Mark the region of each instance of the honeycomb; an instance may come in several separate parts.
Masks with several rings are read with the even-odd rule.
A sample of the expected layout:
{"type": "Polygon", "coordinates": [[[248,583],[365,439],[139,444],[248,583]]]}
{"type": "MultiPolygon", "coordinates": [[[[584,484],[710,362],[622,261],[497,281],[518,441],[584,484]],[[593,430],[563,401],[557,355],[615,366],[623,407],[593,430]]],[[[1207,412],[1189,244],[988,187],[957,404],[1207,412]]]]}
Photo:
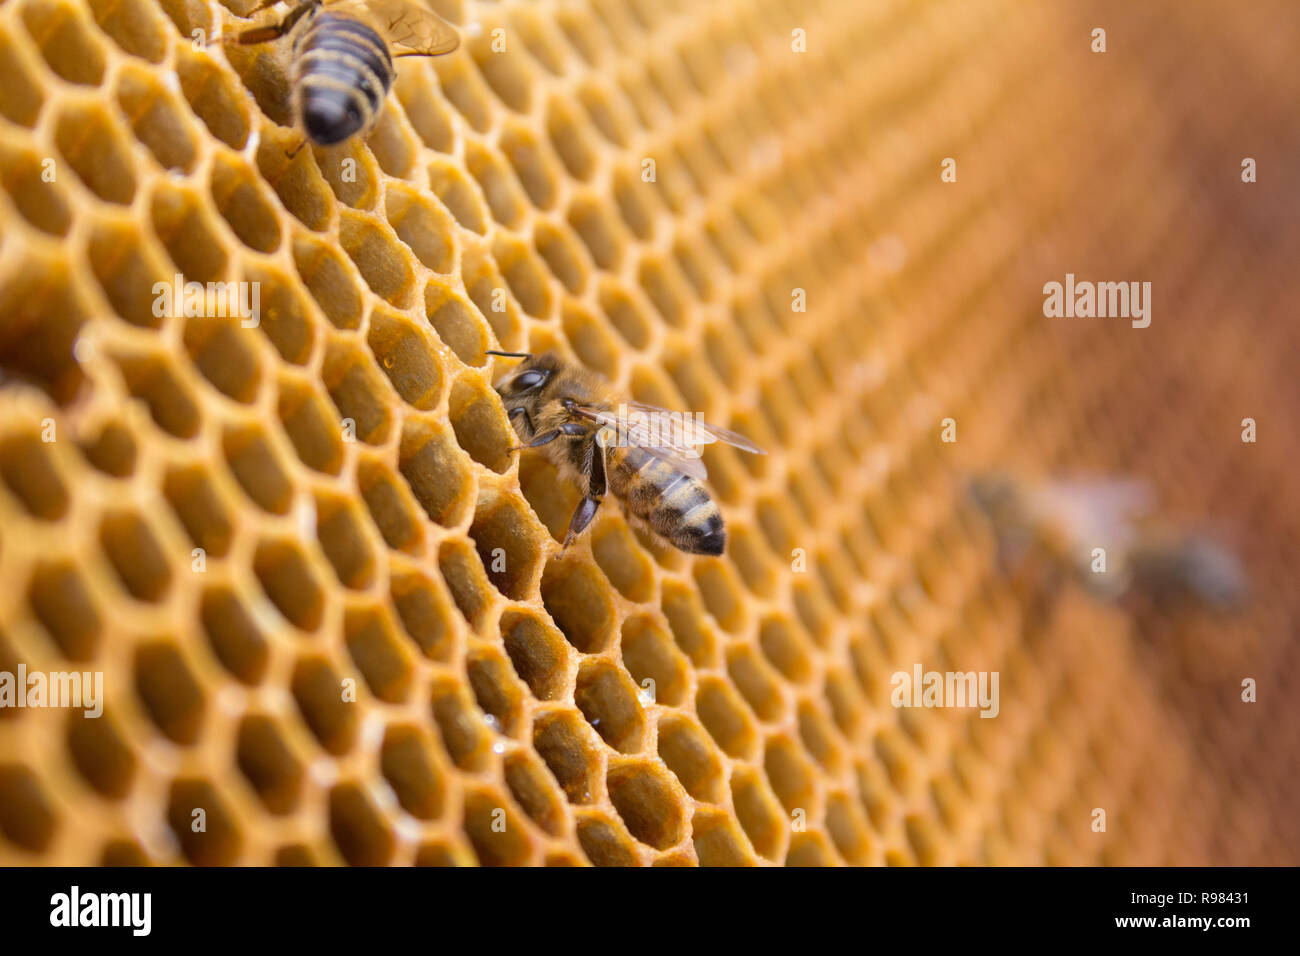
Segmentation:
{"type": "Polygon", "coordinates": [[[1293,864],[1300,861],[1300,659],[1294,563],[1300,524],[1296,193],[1286,174],[1300,144],[1294,119],[1300,16],[1293,4],[1078,3],[1001,0],[430,0],[463,34],[454,55],[405,61],[374,132],[335,149],[296,149],[283,46],[222,46],[253,2],[185,0],[6,0],[0,17],[0,670],[102,672],[104,710],[0,708],[0,862],[7,864],[450,864],[454,865],[1293,864]],[[642,401],[691,410],[756,438],[767,457],[711,447],[705,460],[730,533],[725,557],[690,557],[647,539],[611,501],[563,559],[557,546],[579,494],[536,454],[521,454],[492,384],[511,365],[487,350],[560,350],[642,401]],[[992,531],[961,495],[965,475],[994,465],[1041,477],[1083,472],[1144,477],[1171,518],[1228,528],[1250,576],[1250,603],[1237,614],[1101,603],[1068,586],[1053,597],[1001,573],[992,531]],[[1044,318],[1041,286],[1066,274],[1153,281],[1153,324],[1044,318]],[[1000,714],[891,707],[890,674],[914,666],[1000,673],[1000,714]],[[258,282],[261,319],[156,314],[154,286],[179,274],[194,282],[258,282]],[[1258,702],[1241,702],[1242,679],[1258,681],[1258,702]],[[1258,442],[1240,441],[1245,417],[1258,420],[1258,442]],[[1241,181],[1243,157],[1258,162],[1258,182],[1241,181]]]}

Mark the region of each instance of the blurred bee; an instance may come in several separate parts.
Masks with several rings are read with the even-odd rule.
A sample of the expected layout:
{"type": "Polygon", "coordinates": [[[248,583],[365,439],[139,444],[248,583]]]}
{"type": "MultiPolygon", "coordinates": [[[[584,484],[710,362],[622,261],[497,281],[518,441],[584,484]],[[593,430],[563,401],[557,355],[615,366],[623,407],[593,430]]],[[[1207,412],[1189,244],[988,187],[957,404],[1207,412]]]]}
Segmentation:
{"type": "Polygon", "coordinates": [[[1094,596],[1109,602],[1128,595],[1144,596],[1158,603],[1193,602],[1223,611],[1240,604],[1246,590],[1245,575],[1236,555],[1207,535],[1183,529],[1161,528],[1145,520],[1152,506],[1150,490],[1141,482],[1116,480],[1027,482],[1002,472],[977,476],[968,483],[971,497],[992,523],[998,541],[999,561],[1005,573],[1020,574],[1033,554],[1051,566],[1048,573],[1069,576],[1094,596]],[[1095,570],[1094,548],[1106,549],[1105,573],[1095,570]]]}
{"type": "Polygon", "coordinates": [[[236,38],[241,46],[273,41],[293,31],[291,84],[296,116],[312,141],[323,146],[331,146],[372,128],[396,74],[393,58],[405,56],[434,56],[454,51],[460,42],[456,30],[439,16],[409,0],[300,0],[280,23],[247,31],[236,38]]]}
{"type": "Polygon", "coordinates": [[[1228,611],[1242,604],[1247,590],[1246,577],[1238,557],[1217,541],[1201,533],[1173,530],[1145,534],[1131,550],[1130,559],[1135,590],[1150,597],[1158,604],[1177,604],[1193,600],[1217,610],[1228,611]]]}
{"type": "Polygon", "coordinates": [[[766,452],[739,434],[655,406],[617,399],[604,379],[549,352],[540,354],[493,352],[487,354],[525,359],[513,375],[496,388],[523,443],[511,451],[540,447],[561,473],[578,484],[584,494],[570,521],[563,549],[589,526],[607,491],[623,501],[632,515],[678,549],[691,554],[722,555],[725,545],[725,531],[720,511],[701,481],[707,476],[698,446],[719,441],[759,455],[766,452]]]}

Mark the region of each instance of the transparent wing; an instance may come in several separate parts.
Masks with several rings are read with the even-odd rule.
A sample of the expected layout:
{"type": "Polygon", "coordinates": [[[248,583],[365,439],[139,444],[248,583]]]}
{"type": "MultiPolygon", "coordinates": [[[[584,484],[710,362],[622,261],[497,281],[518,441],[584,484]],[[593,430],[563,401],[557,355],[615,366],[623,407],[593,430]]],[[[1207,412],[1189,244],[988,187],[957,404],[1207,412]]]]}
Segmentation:
{"type": "Polygon", "coordinates": [[[707,478],[707,469],[702,458],[698,456],[698,452],[692,457],[678,449],[645,446],[644,450],[653,457],[668,464],[680,472],[696,479],[703,480],[707,478]]]}
{"type": "Polygon", "coordinates": [[[672,432],[675,423],[680,422],[681,443],[692,447],[719,441],[755,454],[766,454],[765,450],[755,444],[743,435],[704,421],[696,416],[685,413],[675,413],[650,404],[631,401],[626,403],[627,409],[652,419],[667,422],[666,427],[658,428],[660,432],[672,432]]]}
{"type": "Polygon", "coordinates": [[[765,453],[742,435],[701,422],[692,416],[671,412],[649,404],[628,402],[619,410],[607,410],[584,407],[576,409],[584,417],[613,431],[620,445],[641,448],[654,457],[667,463],[683,473],[699,479],[707,478],[707,470],[701,457],[701,446],[720,441],[760,454],[765,453]]]}
{"type": "Polygon", "coordinates": [[[665,443],[664,436],[657,433],[650,424],[636,418],[621,419],[616,412],[578,406],[576,412],[591,421],[608,428],[615,433],[617,443],[622,446],[641,448],[653,457],[665,462],[688,476],[703,480],[707,477],[707,471],[697,446],[687,446],[665,443]]]}
{"type": "Polygon", "coordinates": [[[451,24],[413,0],[325,0],[333,8],[352,12],[374,24],[389,41],[394,56],[435,56],[456,50],[460,41],[459,34],[451,24]]]}
{"type": "Polygon", "coordinates": [[[1038,513],[1065,525],[1077,541],[1108,542],[1116,546],[1128,546],[1134,539],[1137,522],[1150,513],[1153,502],[1153,493],[1148,485],[1140,481],[1116,479],[1048,482],[1037,491],[1033,505],[1038,513]]]}

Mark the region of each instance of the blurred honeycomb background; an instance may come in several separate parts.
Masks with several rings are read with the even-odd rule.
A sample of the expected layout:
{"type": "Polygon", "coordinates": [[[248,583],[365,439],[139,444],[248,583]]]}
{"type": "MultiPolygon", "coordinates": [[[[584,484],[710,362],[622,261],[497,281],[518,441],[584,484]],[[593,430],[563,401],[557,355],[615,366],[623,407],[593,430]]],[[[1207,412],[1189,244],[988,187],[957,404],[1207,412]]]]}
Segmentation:
{"type": "Polygon", "coordinates": [[[192,0],[4,0],[0,19],[0,669],[103,671],[106,711],[0,709],[0,862],[8,864],[1268,864],[1300,862],[1300,716],[1296,542],[1300,540],[1300,330],[1295,321],[1300,11],[1291,3],[956,0],[430,0],[463,34],[459,51],[433,60],[406,59],[374,134],[334,150],[294,149],[283,45],[232,48],[213,41],[253,6],[192,0]],[[564,561],[554,556],[577,495],[536,455],[512,456],[513,435],[491,385],[511,364],[483,352],[556,347],[642,400],[696,411],[757,438],[766,458],[710,449],[705,459],[730,532],[725,558],[695,558],[658,546],[630,527],[612,500],[564,561]],[[962,496],[964,476],[993,466],[1041,477],[1081,473],[1139,477],[1154,484],[1167,517],[1225,528],[1250,574],[1250,603],[1238,614],[1101,604],[1071,586],[1049,602],[1000,573],[992,531],[962,496]],[[1000,715],[890,707],[891,673],[926,668],[1000,672],[1000,715]],[[1042,285],[1064,277],[1153,282],[1151,328],[1114,319],[1044,319],[1042,285]],[[179,273],[191,280],[260,282],[262,321],[154,316],[152,286],[179,273]],[[1258,703],[1240,702],[1243,678],[1259,681],[1258,703]],[[1244,417],[1258,420],[1258,443],[1240,441],[1244,417]],[[1240,181],[1245,156],[1258,162],[1258,183],[1240,181]]]}

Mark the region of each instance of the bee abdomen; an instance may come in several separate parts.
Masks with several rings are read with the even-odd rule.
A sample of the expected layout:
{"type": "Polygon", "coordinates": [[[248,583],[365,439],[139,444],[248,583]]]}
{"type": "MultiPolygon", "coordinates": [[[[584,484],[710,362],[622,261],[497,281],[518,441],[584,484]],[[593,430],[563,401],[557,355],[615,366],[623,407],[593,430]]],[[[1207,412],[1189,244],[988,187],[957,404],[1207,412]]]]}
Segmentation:
{"type": "Polygon", "coordinates": [[[313,140],[324,145],[335,144],[369,127],[376,116],[392,83],[394,72],[386,42],[372,27],[358,20],[323,12],[315,18],[297,42],[295,61],[296,83],[302,121],[313,140]]]}
{"type": "Polygon", "coordinates": [[[701,482],[644,453],[634,449],[625,461],[633,479],[628,482],[625,496],[631,511],[649,523],[651,529],[684,552],[714,555],[722,554],[725,545],[725,530],[719,509],[701,482]]]}

